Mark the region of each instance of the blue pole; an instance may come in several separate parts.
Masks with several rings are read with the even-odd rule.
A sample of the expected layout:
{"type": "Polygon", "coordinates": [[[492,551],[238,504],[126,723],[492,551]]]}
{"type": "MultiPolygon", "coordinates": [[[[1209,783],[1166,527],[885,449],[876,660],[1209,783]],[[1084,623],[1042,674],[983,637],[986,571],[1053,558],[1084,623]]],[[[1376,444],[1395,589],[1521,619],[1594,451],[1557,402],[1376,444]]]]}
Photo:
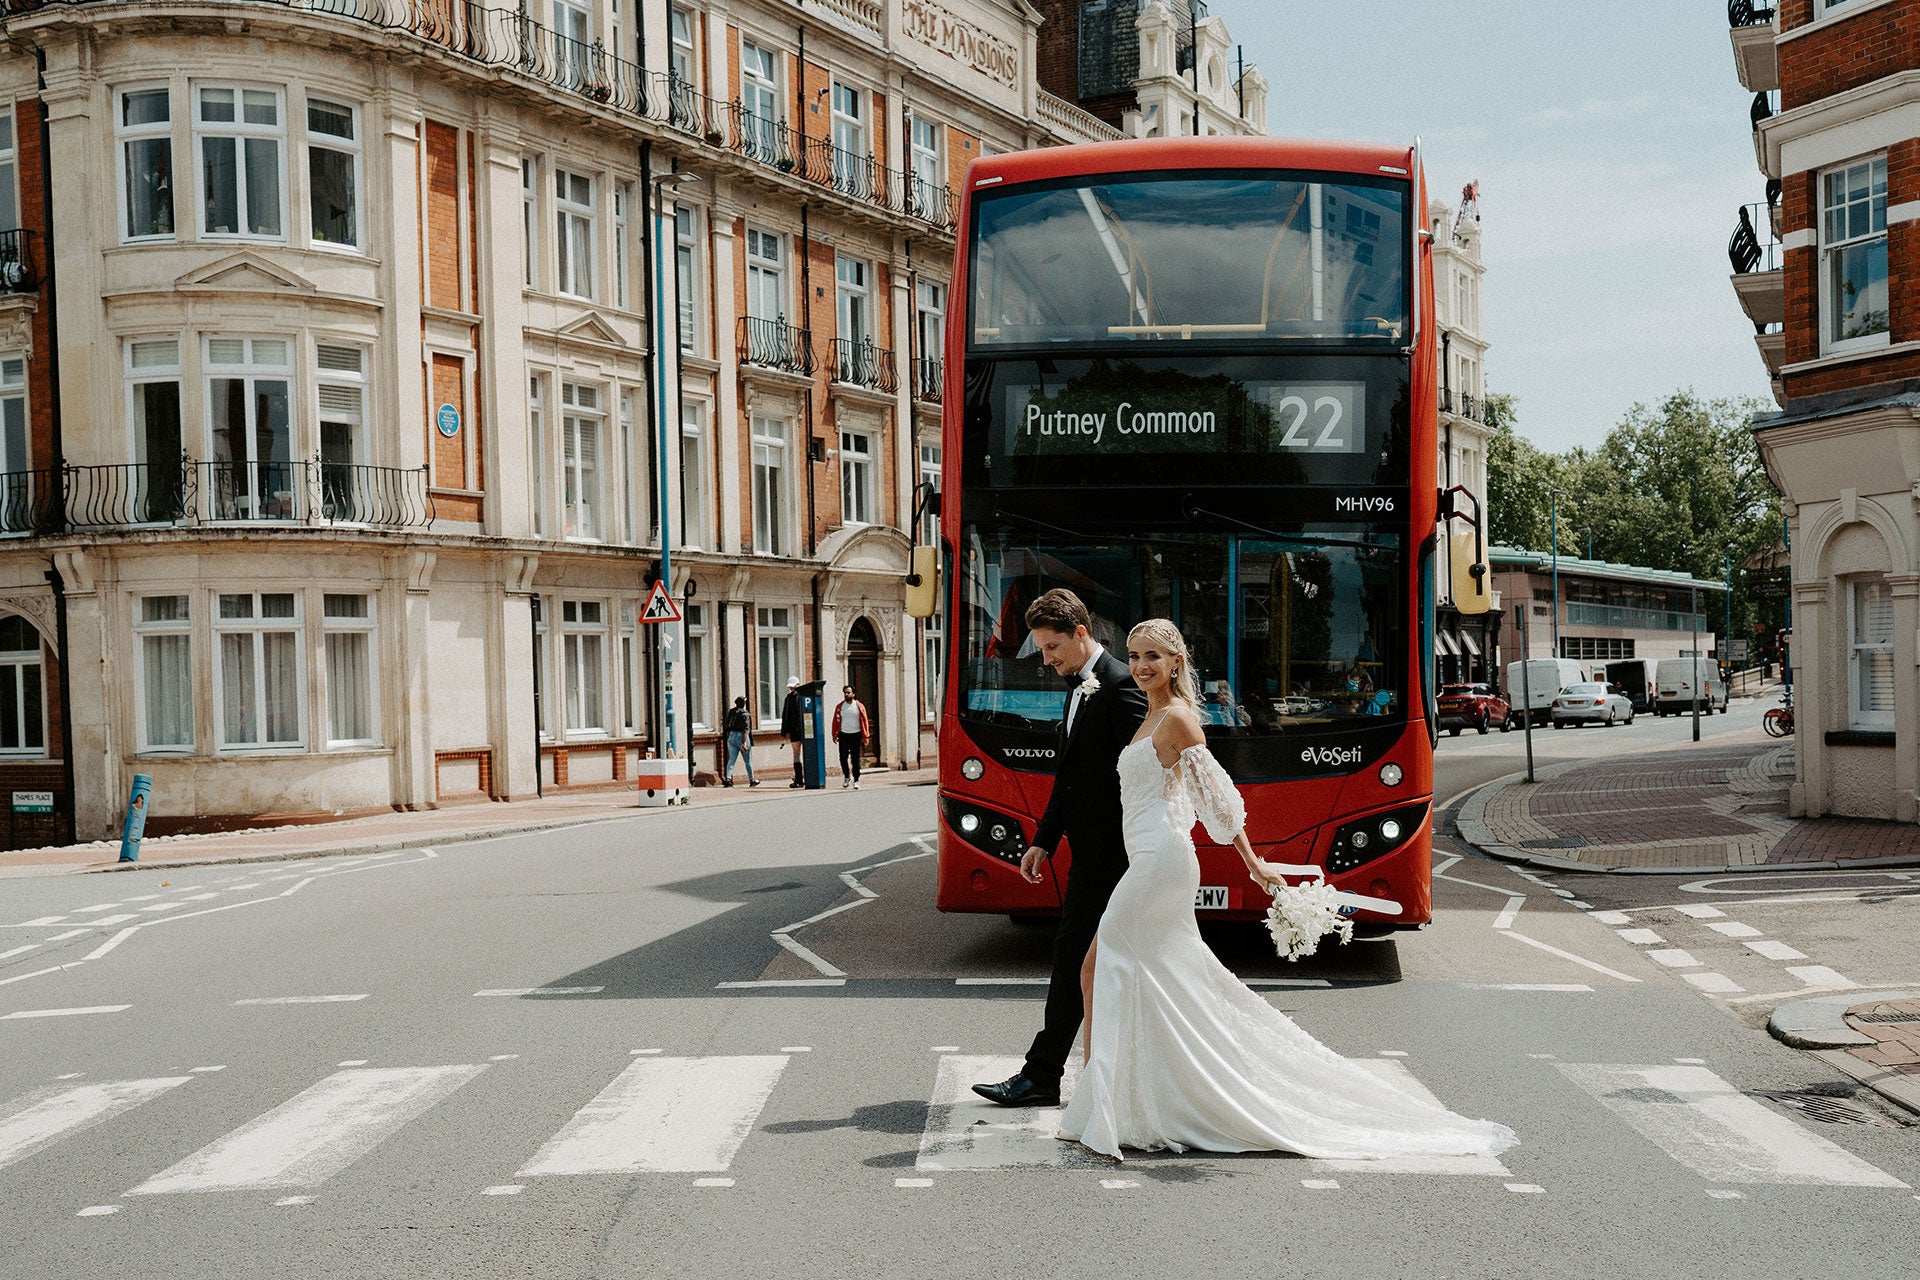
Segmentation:
{"type": "Polygon", "coordinates": [[[1550,491],[1551,548],[1552,566],[1552,583],[1551,650],[1550,657],[1559,658],[1558,645],[1558,611],[1559,607],[1558,586],[1557,541],[1557,491],[1550,491]]]}
{"type": "Polygon", "coordinates": [[[125,863],[137,862],[147,816],[152,780],[149,775],[138,774],[134,777],[123,826],[123,833],[119,861],[125,863]]]}
{"type": "MultiPolygon", "coordinates": [[[[664,301],[665,267],[663,250],[664,220],[662,213],[663,190],[657,181],[654,185],[653,218],[654,284],[652,336],[654,350],[653,373],[656,385],[656,448],[661,577],[670,596],[673,589],[671,570],[671,522],[669,511],[667,392],[663,335],[665,320],[664,301]]],[[[673,702],[671,645],[664,647],[662,686],[666,758],[677,756],[673,702]]]]}

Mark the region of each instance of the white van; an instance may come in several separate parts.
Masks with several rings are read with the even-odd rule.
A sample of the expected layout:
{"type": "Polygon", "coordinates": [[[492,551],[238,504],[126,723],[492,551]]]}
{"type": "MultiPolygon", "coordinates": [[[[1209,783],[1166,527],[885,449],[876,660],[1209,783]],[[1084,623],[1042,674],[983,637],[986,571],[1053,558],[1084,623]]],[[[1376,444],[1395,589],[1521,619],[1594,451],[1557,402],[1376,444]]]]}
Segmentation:
{"type": "Polygon", "coordinates": [[[1649,712],[1653,710],[1657,686],[1656,663],[1653,659],[1637,658],[1606,662],[1603,672],[1596,672],[1596,678],[1619,688],[1629,700],[1635,712],[1649,712]]]}
{"type": "Polygon", "coordinates": [[[1561,658],[1544,658],[1511,663],[1507,666],[1505,688],[1513,722],[1517,724],[1550,722],[1553,699],[1563,687],[1586,681],[1588,677],[1577,661],[1561,658]]]}
{"type": "Polygon", "coordinates": [[[1656,715],[1691,714],[1693,701],[1697,696],[1701,714],[1710,714],[1717,707],[1724,715],[1728,708],[1727,691],[1715,660],[1703,657],[1659,659],[1655,669],[1656,695],[1654,707],[1656,715]]]}

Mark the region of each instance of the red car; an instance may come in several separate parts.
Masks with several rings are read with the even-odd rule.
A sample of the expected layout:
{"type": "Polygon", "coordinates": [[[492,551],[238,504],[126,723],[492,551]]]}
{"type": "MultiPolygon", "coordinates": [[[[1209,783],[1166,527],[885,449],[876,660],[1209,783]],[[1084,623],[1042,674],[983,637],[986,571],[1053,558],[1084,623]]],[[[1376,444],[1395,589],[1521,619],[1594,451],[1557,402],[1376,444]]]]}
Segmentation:
{"type": "Polygon", "coordinates": [[[1473,728],[1480,734],[1487,734],[1490,728],[1496,726],[1504,733],[1512,727],[1509,704],[1492,686],[1485,684],[1454,684],[1443,686],[1437,700],[1438,713],[1437,726],[1458,737],[1463,728],[1473,728]]]}

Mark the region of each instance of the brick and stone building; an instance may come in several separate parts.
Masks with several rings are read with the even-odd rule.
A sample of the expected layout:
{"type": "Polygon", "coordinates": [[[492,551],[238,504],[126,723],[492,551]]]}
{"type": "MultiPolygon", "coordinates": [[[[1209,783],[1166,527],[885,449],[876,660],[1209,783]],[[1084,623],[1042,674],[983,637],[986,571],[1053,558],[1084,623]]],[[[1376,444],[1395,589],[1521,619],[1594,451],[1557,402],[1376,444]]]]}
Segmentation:
{"type": "Polygon", "coordinates": [[[1564,553],[1497,546],[1487,552],[1494,587],[1506,606],[1497,631],[1500,668],[1525,656],[1535,658],[1561,657],[1577,661],[1587,673],[1602,672],[1611,661],[1714,655],[1720,610],[1725,598],[1726,584],[1674,571],[1586,559],[1564,553]],[[1523,644],[1521,611],[1529,610],[1523,644]]]}
{"type": "Polygon", "coordinates": [[[1920,204],[1920,0],[1782,0],[1771,10],[1751,0],[1729,0],[1733,50],[1740,81],[1754,93],[1750,122],[1767,199],[1741,214],[1730,246],[1735,288],[1769,368],[1780,409],[1753,424],[1766,466],[1785,498],[1791,561],[1791,613],[1798,729],[1792,811],[1914,821],[1920,814],[1920,461],[1920,204]]]}
{"type": "Polygon", "coordinates": [[[1266,133],[1267,82],[1257,68],[1244,65],[1223,19],[1209,14],[1204,0],[1032,0],[1045,19],[1039,30],[1036,58],[1039,84],[1052,95],[1077,105],[1106,124],[1115,137],[1254,135],[1266,133]]]}

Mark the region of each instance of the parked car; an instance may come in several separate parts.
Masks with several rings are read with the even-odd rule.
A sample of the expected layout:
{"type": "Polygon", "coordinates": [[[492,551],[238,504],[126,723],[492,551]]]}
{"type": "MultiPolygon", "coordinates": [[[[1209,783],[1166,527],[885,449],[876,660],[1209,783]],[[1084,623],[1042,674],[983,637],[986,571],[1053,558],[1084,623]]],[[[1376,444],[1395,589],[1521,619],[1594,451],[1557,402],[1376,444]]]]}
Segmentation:
{"type": "Polygon", "coordinates": [[[1692,714],[1693,700],[1698,697],[1700,714],[1711,714],[1716,707],[1724,714],[1728,708],[1727,690],[1716,663],[1707,657],[1660,659],[1656,668],[1657,688],[1655,710],[1657,715],[1692,714]]]}
{"type": "Polygon", "coordinates": [[[1562,688],[1588,679],[1578,662],[1563,658],[1541,658],[1514,662],[1507,665],[1505,687],[1515,724],[1538,723],[1548,719],[1552,702],[1562,688]]]}
{"type": "Polygon", "coordinates": [[[1504,733],[1512,727],[1509,703],[1489,684],[1450,684],[1442,687],[1437,702],[1437,726],[1457,737],[1464,728],[1472,728],[1484,735],[1495,725],[1504,733]]]}
{"type": "Polygon", "coordinates": [[[1630,699],[1618,687],[1596,682],[1571,684],[1560,690],[1552,704],[1552,723],[1556,730],[1568,725],[1591,722],[1602,723],[1609,727],[1621,722],[1631,724],[1635,713],[1630,699]]]}

